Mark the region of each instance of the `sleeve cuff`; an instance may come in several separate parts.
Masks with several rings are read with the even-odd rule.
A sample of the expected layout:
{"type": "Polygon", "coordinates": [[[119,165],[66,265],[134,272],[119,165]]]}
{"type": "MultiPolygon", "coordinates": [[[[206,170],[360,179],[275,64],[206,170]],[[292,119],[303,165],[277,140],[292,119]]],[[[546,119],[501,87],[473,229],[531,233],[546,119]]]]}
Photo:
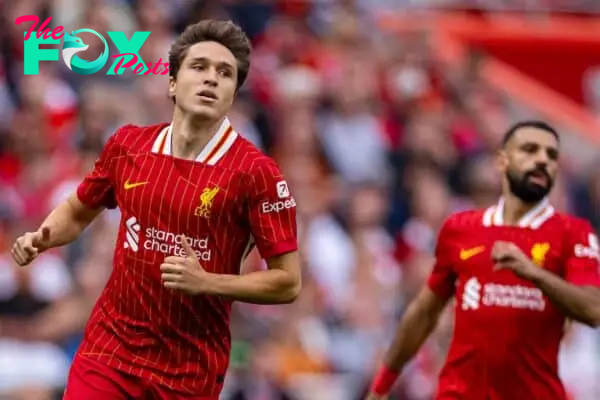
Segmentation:
{"type": "Polygon", "coordinates": [[[259,247],[259,251],[261,256],[265,259],[267,259],[298,250],[298,245],[296,239],[289,239],[289,240],[276,243],[270,246],[266,247],[259,247]]]}
{"type": "Polygon", "coordinates": [[[583,274],[579,274],[581,275],[574,275],[569,277],[569,283],[570,283],[577,286],[592,286],[600,288],[600,278],[596,276],[591,276],[583,274]]]}
{"type": "Polygon", "coordinates": [[[445,283],[441,283],[435,279],[430,278],[427,282],[427,287],[437,296],[442,299],[448,299],[454,295],[454,286],[449,286],[445,283]]]}

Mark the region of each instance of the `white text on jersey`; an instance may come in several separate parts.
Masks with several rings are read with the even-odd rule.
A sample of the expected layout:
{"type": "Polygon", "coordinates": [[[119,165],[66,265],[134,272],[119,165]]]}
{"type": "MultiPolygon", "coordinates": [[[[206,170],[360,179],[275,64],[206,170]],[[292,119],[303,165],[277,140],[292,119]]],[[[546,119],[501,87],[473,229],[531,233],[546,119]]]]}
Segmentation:
{"type": "Polygon", "coordinates": [[[261,211],[265,214],[275,212],[279,212],[285,209],[289,209],[295,207],[296,207],[296,202],[294,198],[290,198],[284,201],[278,201],[272,202],[266,201],[261,204],[261,211]]]}

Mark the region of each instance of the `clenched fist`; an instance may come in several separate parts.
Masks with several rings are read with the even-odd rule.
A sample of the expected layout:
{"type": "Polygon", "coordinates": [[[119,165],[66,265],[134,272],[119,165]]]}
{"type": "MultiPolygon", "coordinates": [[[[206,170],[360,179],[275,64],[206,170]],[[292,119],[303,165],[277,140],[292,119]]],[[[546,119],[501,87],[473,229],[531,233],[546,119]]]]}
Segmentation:
{"type": "Polygon", "coordinates": [[[50,247],[50,232],[49,228],[45,227],[35,232],[28,232],[18,238],[15,242],[11,250],[12,257],[18,265],[23,266],[27,265],[33,261],[39,254],[50,247]]]}

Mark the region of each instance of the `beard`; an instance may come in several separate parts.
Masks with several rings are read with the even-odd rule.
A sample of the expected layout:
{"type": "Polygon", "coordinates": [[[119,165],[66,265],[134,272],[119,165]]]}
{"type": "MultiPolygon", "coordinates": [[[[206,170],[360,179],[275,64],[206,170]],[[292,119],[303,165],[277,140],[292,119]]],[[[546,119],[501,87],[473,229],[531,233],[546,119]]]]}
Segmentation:
{"type": "Polygon", "coordinates": [[[545,170],[538,169],[534,171],[529,171],[520,176],[516,173],[514,171],[508,170],[506,174],[510,191],[519,199],[526,203],[537,203],[547,196],[550,192],[553,186],[554,182],[545,170]],[[529,178],[534,172],[542,172],[546,175],[548,183],[546,187],[532,182],[529,178]]]}

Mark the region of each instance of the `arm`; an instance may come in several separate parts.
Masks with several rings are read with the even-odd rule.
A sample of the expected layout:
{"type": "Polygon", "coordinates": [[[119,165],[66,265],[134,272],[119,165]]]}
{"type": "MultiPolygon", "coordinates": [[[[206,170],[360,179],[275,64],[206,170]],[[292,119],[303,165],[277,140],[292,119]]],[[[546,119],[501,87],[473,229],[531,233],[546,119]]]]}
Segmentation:
{"type": "Polygon", "coordinates": [[[556,275],[536,266],[529,278],[547,297],[569,317],[575,320],[586,324],[593,327],[598,327],[600,324],[600,291],[597,287],[589,286],[578,286],[568,282],[556,275]]]}
{"type": "Polygon", "coordinates": [[[269,258],[268,263],[269,269],[265,271],[258,271],[243,275],[210,273],[203,269],[189,243],[184,239],[181,243],[187,257],[172,256],[166,257],[160,268],[164,286],[171,289],[180,290],[191,295],[210,295],[221,296],[240,301],[257,304],[281,304],[293,302],[297,297],[301,288],[300,268],[299,255],[297,250],[269,258]]]}
{"type": "Polygon", "coordinates": [[[301,289],[300,266],[298,251],[288,253],[273,257],[268,260],[268,270],[254,272],[243,275],[234,275],[212,274],[207,289],[207,294],[222,296],[245,302],[257,304],[281,304],[293,302],[297,297],[301,289]]]}
{"type": "Polygon", "coordinates": [[[428,287],[422,289],[415,299],[411,302],[398,327],[392,344],[385,356],[383,365],[376,376],[371,386],[369,400],[383,398],[390,390],[403,368],[413,357],[417,352],[436,326],[441,314],[448,300],[437,295],[428,287]]]}
{"type": "Polygon", "coordinates": [[[541,268],[535,268],[532,272],[530,280],[543,291],[546,296],[570,318],[594,327],[600,326],[600,246],[596,235],[592,227],[587,221],[579,219],[573,219],[569,228],[565,254],[565,279],[564,279],[541,268]]]}
{"type": "Polygon", "coordinates": [[[389,392],[399,374],[408,361],[413,357],[436,326],[442,311],[450,298],[454,295],[456,276],[453,265],[453,255],[454,249],[450,242],[454,236],[451,231],[452,217],[441,228],[436,248],[436,262],[427,284],[410,304],[399,325],[393,342],[384,359],[384,364],[374,379],[370,389],[371,393],[369,399],[380,399],[389,392]]]}
{"type": "Polygon", "coordinates": [[[298,295],[301,287],[301,272],[299,256],[297,251],[296,204],[278,167],[272,162],[265,162],[253,170],[248,177],[249,190],[247,213],[252,236],[262,257],[267,260],[268,270],[233,276],[222,275],[213,277],[214,282],[209,289],[212,293],[252,303],[268,304],[289,303],[294,301],[298,295]]]}
{"type": "Polygon", "coordinates": [[[92,209],[87,206],[78,198],[76,194],[73,194],[65,201],[56,207],[41,224],[40,229],[48,228],[50,233],[48,246],[51,248],[61,246],[73,242],[81,233],[104,209],[103,207],[92,209]]]}
{"type": "Polygon", "coordinates": [[[567,241],[563,258],[565,272],[563,278],[535,264],[514,243],[498,242],[493,249],[499,253],[495,257],[498,261],[497,268],[506,268],[511,269],[517,274],[533,283],[559,308],[570,318],[595,327],[600,325],[600,261],[598,240],[589,223],[581,220],[574,220],[567,232],[567,241]]]}
{"type": "Polygon", "coordinates": [[[18,238],[15,242],[11,250],[12,257],[18,265],[24,266],[32,262],[41,253],[51,248],[61,246],[73,242],[80,234],[101,212],[104,208],[91,209],[83,204],[75,195],[71,195],[67,200],[57,206],[48,216],[43,222],[38,230],[34,232],[28,232],[18,238]]]}
{"type": "Polygon", "coordinates": [[[72,195],[64,202],[58,205],[47,217],[36,232],[28,232],[17,239],[11,251],[13,257],[17,263],[22,266],[27,265],[41,253],[49,248],[60,246],[74,241],[87,226],[101,213],[104,208],[114,208],[116,204],[113,187],[109,173],[116,151],[114,136],[112,136],[104,148],[92,171],[86,176],[77,189],[77,193],[72,195]]]}
{"type": "Polygon", "coordinates": [[[442,312],[447,303],[448,299],[440,298],[426,286],[409,305],[397,329],[394,340],[384,359],[384,364],[386,368],[397,373],[401,371],[407,362],[413,357],[436,326],[442,312]]]}
{"type": "Polygon", "coordinates": [[[301,289],[301,270],[296,235],[296,226],[295,201],[289,192],[287,185],[277,167],[271,163],[262,166],[253,171],[254,176],[249,180],[250,194],[247,206],[247,213],[252,237],[255,242],[262,257],[267,260],[268,270],[254,272],[242,275],[208,273],[203,269],[186,240],[182,240],[182,245],[188,257],[167,257],[161,267],[162,277],[165,287],[180,290],[193,295],[200,294],[221,296],[236,300],[258,304],[277,304],[294,302],[301,289]]]}

